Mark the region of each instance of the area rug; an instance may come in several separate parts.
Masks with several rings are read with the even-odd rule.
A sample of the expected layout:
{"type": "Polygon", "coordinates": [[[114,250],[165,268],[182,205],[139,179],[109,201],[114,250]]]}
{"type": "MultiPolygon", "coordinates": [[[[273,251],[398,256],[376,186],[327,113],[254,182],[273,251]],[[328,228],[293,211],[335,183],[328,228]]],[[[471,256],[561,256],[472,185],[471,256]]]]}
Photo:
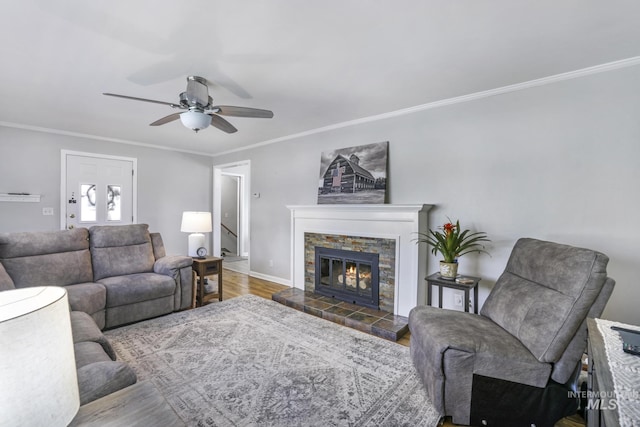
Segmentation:
{"type": "Polygon", "coordinates": [[[437,426],[440,417],[427,396],[410,360],[408,348],[397,344],[350,329],[253,295],[247,295],[112,330],[105,333],[113,345],[119,358],[129,364],[141,380],[152,381],[183,420],[190,426],[437,426]]]}

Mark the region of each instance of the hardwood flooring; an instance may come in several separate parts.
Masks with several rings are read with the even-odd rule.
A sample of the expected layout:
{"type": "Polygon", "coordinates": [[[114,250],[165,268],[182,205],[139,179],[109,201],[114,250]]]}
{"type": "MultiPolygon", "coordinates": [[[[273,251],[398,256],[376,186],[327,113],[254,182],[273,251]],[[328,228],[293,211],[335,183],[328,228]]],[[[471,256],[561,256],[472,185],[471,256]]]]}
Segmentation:
{"type": "MultiPolygon", "coordinates": [[[[223,299],[225,300],[247,294],[251,294],[271,300],[271,294],[289,288],[286,286],[256,278],[240,273],[226,269],[224,269],[223,299]]],[[[555,427],[584,427],[585,423],[583,419],[577,416],[568,417],[556,423],[555,427]]],[[[409,346],[410,338],[410,333],[407,334],[396,342],[401,345],[409,346]]],[[[452,427],[457,426],[448,419],[443,422],[442,427],[452,427]]]]}
{"type": "Polygon", "coordinates": [[[223,279],[223,301],[228,299],[247,294],[251,294],[271,300],[271,295],[276,292],[289,288],[289,287],[272,282],[256,278],[224,268],[223,279]]]}

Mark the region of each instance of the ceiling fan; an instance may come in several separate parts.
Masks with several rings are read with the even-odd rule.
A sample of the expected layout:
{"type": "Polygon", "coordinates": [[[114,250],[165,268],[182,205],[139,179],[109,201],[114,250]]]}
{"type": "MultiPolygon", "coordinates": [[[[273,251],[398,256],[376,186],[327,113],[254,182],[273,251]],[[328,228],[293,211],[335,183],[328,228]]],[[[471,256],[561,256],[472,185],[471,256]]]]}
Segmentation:
{"type": "Polygon", "coordinates": [[[149,126],[159,126],[180,119],[184,126],[197,132],[211,125],[227,133],[233,133],[238,130],[220,115],[240,117],[261,118],[273,118],[273,112],[268,110],[234,106],[213,105],[212,99],[208,93],[207,80],[198,76],[187,76],[187,89],[179,95],[179,103],[174,103],[116,94],[110,93],[102,93],[105,95],[146,102],[161,104],[187,111],[174,113],[153,122],[149,126]]]}

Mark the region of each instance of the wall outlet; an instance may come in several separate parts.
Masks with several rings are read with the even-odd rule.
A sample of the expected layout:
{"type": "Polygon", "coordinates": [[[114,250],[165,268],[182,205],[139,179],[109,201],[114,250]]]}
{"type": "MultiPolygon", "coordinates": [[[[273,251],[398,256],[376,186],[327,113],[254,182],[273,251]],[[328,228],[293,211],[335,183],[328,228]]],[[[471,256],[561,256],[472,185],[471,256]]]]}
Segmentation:
{"type": "Polygon", "coordinates": [[[273,259],[272,261],[271,259],[268,261],[269,267],[273,267],[274,265],[273,259]]]}
{"type": "Polygon", "coordinates": [[[463,294],[458,293],[454,293],[454,306],[461,307],[463,306],[463,294]]]}
{"type": "Polygon", "coordinates": [[[42,215],[46,216],[50,216],[54,215],[54,208],[50,207],[46,207],[42,208],[42,215]]]}

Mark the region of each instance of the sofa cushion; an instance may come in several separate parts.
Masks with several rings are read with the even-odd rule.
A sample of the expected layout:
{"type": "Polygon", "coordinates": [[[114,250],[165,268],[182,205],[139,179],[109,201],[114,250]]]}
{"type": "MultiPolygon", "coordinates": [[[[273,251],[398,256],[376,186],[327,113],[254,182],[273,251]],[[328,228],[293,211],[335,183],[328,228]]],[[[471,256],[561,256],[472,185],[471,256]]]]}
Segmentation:
{"type": "Polygon", "coordinates": [[[97,281],[104,278],[153,271],[153,266],[155,259],[150,235],[146,224],[134,224],[114,227],[110,226],[95,226],[89,229],[91,254],[93,265],[94,280],[97,281]]]}
{"type": "Polygon", "coordinates": [[[114,277],[108,277],[100,280],[99,283],[103,284],[107,290],[107,308],[136,303],[155,299],[168,296],[173,296],[176,291],[176,281],[171,277],[154,273],[140,273],[114,277]]]}
{"type": "Polygon", "coordinates": [[[72,230],[64,230],[49,232],[32,232],[0,233],[0,259],[14,258],[63,252],[67,252],[80,251],[89,248],[88,235],[88,230],[85,228],[76,228],[72,230]]]}
{"type": "Polygon", "coordinates": [[[70,314],[72,329],[73,341],[75,345],[82,342],[93,342],[99,344],[102,348],[105,354],[112,360],[116,360],[116,354],[111,345],[93,320],[94,319],[85,312],[77,311],[72,311],[70,314]]]}
{"type": "Polygon", "coordinates": [[[174,296],[167,296],[156,299],[141,301],[141,302],[107,308],[105,319],[105,328],[108,329],[160,316],[165,315],[174,311],[175,305],[174,296]]]}
{"type": "Polygon", "coordinates": [[[606,278],[606,268],[608,261],[606,255],[591,250],[532,239],[523,238],[516,243],[504,272],[499,278],[481,310],[481,314],[489,318],[520,340],[540,362],[556,362],[562,354],[586,317],[589,309],[595,301],[606,278]]]}
{"type": "Polygon", "coordinates": [[[103,284],[93,282],[88,283],[83,283],[66,286],[71,310],[84,312],[91,315],[105,309],[106,304],[106,290],[103,284]]]}
{"type": "Polygon", "coordinates": [[[136,375],[132,368],[122,362],[112,361],[102,361],[83,366],[77,370],[78,381],[80,396],[80,404],[83,405],[97,399],[129,386],[136,383],[137,379],[136,375]]]}
{"type": "Polygon", "coordinates": [[[93,281],[93,275],[88,238],[88,230],[83,228],[50,232],[31,232],[0,234],[0,260],[17,288],[53,285],[60,286],[93,281]]]}

